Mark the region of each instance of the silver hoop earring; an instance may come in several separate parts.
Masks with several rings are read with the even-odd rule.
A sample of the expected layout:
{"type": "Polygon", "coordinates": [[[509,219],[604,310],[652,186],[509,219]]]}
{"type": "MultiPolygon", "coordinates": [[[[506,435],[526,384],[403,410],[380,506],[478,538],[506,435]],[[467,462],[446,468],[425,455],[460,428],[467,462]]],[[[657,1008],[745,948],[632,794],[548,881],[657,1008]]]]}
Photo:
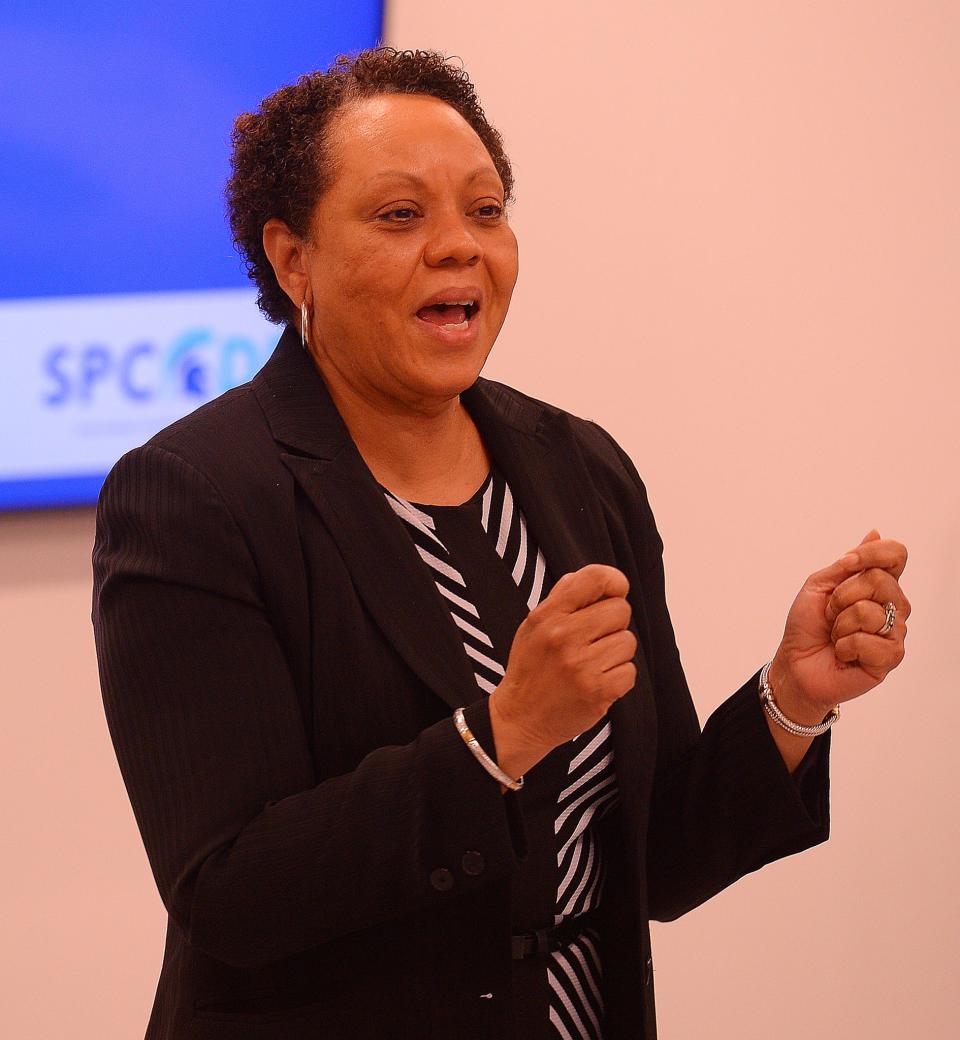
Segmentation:
{"type": "Polygon", "coordinates": [[[309,324],[307,307],[304,298],[301,302],[300,310],[301,312],[301,343],[302,349],[307,350],[308,323],[309,324]]]}

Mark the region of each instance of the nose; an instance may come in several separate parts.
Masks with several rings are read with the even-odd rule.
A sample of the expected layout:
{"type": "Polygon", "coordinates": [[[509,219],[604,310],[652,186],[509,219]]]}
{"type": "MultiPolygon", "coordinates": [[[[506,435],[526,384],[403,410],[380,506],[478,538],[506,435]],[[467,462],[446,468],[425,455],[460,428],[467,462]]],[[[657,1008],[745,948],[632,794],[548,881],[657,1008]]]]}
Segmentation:
{"type": "Polygon", "coordinates": [[[454,212],[436,218],[424,251],[424,258],[427,264],[433,266],[448,265],[452,263],[474,265],[482,258],[483,250],[480,242],[470,225],[470,216],[454,212]]]}

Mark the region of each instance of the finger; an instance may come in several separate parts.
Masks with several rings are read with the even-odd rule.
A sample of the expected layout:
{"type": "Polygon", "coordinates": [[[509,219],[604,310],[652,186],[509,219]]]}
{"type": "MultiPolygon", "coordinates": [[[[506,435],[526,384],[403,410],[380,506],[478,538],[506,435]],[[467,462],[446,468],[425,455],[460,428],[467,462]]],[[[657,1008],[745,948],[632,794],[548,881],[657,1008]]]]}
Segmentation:
{"type": "Polygon", "coordinates": [[[841,611],[859,600],[874,600],[882,605],[891,600],[901,615],[909,616],[911,606],[898,581],[886,570],[879,568],[870,568],[846,579],[833,589],[825,606],[825,616],[833,622],[841,611]]]}
{"type": "Polygon", "coordinates": [[[899,578],[905,568],[907,560],[907,550],[904,544],[894,539],[878,539],[862,542],[853,552],[860,560],[860,569],[878,567],[888,570],[895,578],[899,578]]]}
{"type": "Polygon", "coordinates": [[[891,539],[881,539],[875,528],[868,533],[860,544],[827,566],[811,574],[806,581],[807,587],[816,590],[831,589],[849,577],[871,566],[879,566],[889,570],[898,579],[906,564],[906,547],[901,543],[891,539]]]}
{"type": "Polygon", "coordinates": [[[808,578],[806,584],[809,588],[820,589],[832,589],[851,576],[858,573],[863,569],[858,552],[851,551],[825,567],[812,573],[808,578]]]}
{"type": "Polygon", "coordinates": [[[625,596],[629,590],[629,582],[625,574],[613,566],[602,564],[586,564],[577,571],[564,573],[556,583],[549,597],[541,602],[541,607],[549,601],[549,609],[540,613],[546,614],[557,610],[573,613],[582,608],[610,596],[619,597],[625,596]]]}
{"type": "Polygon", "coordinates": [[[910,614],[911,606],[897,580],[888,571],[878,568],[871,568],[842,581],[832,590],[825,606],[825,616],[828,621],[834,622],[840,612],[859,600],[874,600],[881,605],[891,600],[897,608],[897,612],[905,620],[910,614]]]}
{"type": "MultiPolygon", "coordinates": [[[[833,623],[830,637],[834,645],[840,639],[857,631],[878,635],[886,622],[886,611],[884,606],[872,600],[859,600],[840,612],[833,623]]],[[[902,641],[906,635],[906,618],[898,613],[890,630],[882,635],[889,640],[899,639],[902,641]]]]}
{"type": "Polygon", "coordinates": [[[849,663],[856,661],[862,666],[886,672],[891,670],[901,663],[904,655],[904,645],[902,639],[893,640],[861,631],[843,637],[836,642],[834,650],[837,660],[849,663]]]}
{"type": "Polygon", "coordinates": [[[863,543],[855,549],[849,552],[828,566],[811,574],[806,582],[811,587],[832,589],[850,577],[859,573],[866,567],[861,556],[865,549],[867,543],[863,543]]]}

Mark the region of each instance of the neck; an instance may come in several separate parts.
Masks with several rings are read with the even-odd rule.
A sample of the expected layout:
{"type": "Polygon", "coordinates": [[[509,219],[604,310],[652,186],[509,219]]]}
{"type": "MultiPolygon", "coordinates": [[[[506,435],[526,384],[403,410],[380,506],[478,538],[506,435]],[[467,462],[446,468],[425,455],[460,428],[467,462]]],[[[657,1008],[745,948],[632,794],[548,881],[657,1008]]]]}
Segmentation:
{"type": "Polygon", "coordinates": [[[427,398],[404,400],[386,395],[376,389],[356,386],[326,359],[319,359],[311,352],[314,363],[326,383],[332,399],[360,453],[375,479],[401,496],[416,501],[440,501],[448,497],[455,501],[469,497],[490,466],[490,459],[473,419],[461,402],[459,393],[445,399],[427,398]]]}

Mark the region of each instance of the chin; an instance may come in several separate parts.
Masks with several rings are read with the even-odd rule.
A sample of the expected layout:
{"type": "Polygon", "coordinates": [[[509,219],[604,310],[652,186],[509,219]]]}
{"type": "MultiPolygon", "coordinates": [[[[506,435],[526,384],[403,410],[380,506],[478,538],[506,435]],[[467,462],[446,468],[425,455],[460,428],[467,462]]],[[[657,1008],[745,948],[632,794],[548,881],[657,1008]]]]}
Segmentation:
{"type": "Polygon", "coordinates": [[[428,372],[420,371],[406,384],[420,391],[424,396],[442,400],[452,400],[475,382],[483,366],[479,359],[462,359],[455,363],[449,363],[439,366],[428,372]]]}

